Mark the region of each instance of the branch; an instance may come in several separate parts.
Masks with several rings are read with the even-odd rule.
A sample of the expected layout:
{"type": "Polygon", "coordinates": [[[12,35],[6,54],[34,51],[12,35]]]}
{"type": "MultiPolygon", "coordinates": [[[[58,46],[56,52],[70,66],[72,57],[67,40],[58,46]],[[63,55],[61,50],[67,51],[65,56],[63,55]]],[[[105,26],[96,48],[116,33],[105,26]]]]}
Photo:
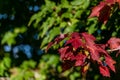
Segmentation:
{"type": "Polygon", "coordinates": [[[118,49],[107,50],[109,52],[117,51],[120,50],[120,48],[116,48],[118,49]]]}

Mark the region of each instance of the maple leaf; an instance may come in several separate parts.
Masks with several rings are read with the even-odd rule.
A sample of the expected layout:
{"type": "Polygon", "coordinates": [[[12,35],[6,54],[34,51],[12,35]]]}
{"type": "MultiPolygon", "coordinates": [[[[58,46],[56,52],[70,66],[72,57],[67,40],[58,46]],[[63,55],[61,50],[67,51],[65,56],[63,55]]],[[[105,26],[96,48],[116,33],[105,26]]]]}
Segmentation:
{"type": "Polygon", "coordinates": [[[65,45],[70,44],[76,49],[81,46],[82,46],[82,41],[79,37],[77,38],[72,38],[65,43],[67,44],[65,45]]]}
{"type": "Polygon", "coordinates": [[[60,55],[61,60],[69,60],[73,57],[73,53],[72,52],[73,48],[71,46],[67,46],[63,48],[61,48],[58,50],[60,55]]]}
{"type": "Polygon", "coordinates": [[[108,3],[108,5],[112,5],[111,6],[115,4],[116,0],[106,0],[104,1],[108,3]]]}
{"type": "Polygon", "coordinates": [[[93,8],[91,13],[89,17],[89,18],[92,17],[98,17],[98,19],[99,21],[104,23],[105,25],[106,23],[107,22],[110,15],[111,7],[107,5],[109,4],[106,2],[99,2],[101,3],[93,8]]]}
{"type": "Polygon", "coordinates": [[[51,46],[57,43],[58,43],[68,36],[68,34],[60,34],[59,36],[54,39],[54,41],[49,43],[46,49],[46,53],[48,51],[51,46]]]}
{"type": "Polygon", "coordinates": [[[79,37],[80,39],[80,33],[76,32],[74,32],[69,36],[72,38],[78,38],[79,37]]]}
{"type": "Polygon", "coordinates": [[[84,54],[80,53],[74,57],[75,61],[75,66],[80,66],[84,65],[86,57],[84,54]]]}
{"type": "Polygon", "coordinates": [[[96,49],[100,54],[101,55],[109,56],[107,51],[105,49],[106,45],[104,44],[97,45],[96,43],[96,49]]]}
{"type": "Polygon", "coordinates": [[[103,22],[105,25],[108,20],[110,16],[111,7],[107,5],[103,5],[105,6],[98,12],[100,12],[99,17],[98,16],[99,21],[103,22]]]}
{"type": "Polygon", "coordinates": [[[106,56],[105,59],[106,64],[110,67],[111,70],[115,72],[115,69],[114,64],[116,63],[110,56],[106,56]]]}
{"type": "Polygon", "coordinates": [[[47,46],[46,50],[44,51],[47,52],[48,51],[50,47],[54,44],[54,42],[50,42],[47,46]]]}
{"type": "Polygon", "coordinates": [[[63,61],[64,59],[64,57],[66,53],[68,48],[70,47],[68,45],[67,47],[61,48],[58,50],[60,54],[60,57],[63,61]]]}
{"type": "Polygon", "coordinates": [[[61,60],[66,61],[64,60],[75,61],[75,66],[80,66],[84,64],[86,57],[87,56],[81,53],[76,53],[74,52],[73,54],[72,47],[71,46],[67,46],[63,48],[61,48],[57,51],[59,51],[61,60]]]}
{"type": "Polygon", "coordinates": [[[110,49],[116,49],[120,48],[120,38],[118,38],[112,37],[114,38],[109,38],[111,39],[107,41],[109,42],[107,42],[110,47],[110,49]]]}
{"type": "Polygon", "coordinates": [[[91,45],[87,45],[87,48],[90,53],[91,59],[94,60],[98,61],[99,63],[100,59],[99,60],[100,57],[99,52],[97,50],[95,46],[91,45]]]}
{"type": "Polygon", "coordinates": [[[94,16],[99,17],[100,13],[100,11],[105,5],[105,3],[104,2],[100,2],[100,4],[92,8],[92,11],[89,17],[89,18],[92,17],[96,17],[94,16]]]}
{"type": "Polygon", "coordinates": [[[109,46],[111,50],[108,51],[118,51],[116,55],[116,58],[120,53],[120,38],[117,38],[113,37],[112,39],[111,37],[109,41],[108,39],[107,45],[108,43],[108,48],[109,46]]]}
{"type": "Polygon", "coordinates": [[[91,59],[94,60],[99,61],[99,57],[100,57],[99,53],[94,42],[96,40],[94,36],[91,35],[86,33],[82,33],[82,35],[84,38],[86,46],[84,48],[88,50],[90,53],[91,59]]]}
{"type": "Polygon", "coordinates": [[[80,34],[82,35],[82,38],[83,36],[86,41],[87,42],[92,42],[96,40],[96,38],[92,35],[85,32],[80,34]]]}
{"type": "Polygon", "coordinates": [[[105,50],[105,48],[106,48],[108,44],[95,44],[105,50]]]}
{"type": "Polygon", "coordinates": [[[82,42],[82,40],[79,33],[75,32],[74,32],[70,35],[70,39],[66,42],[65,46],[66,45],[70,44],[76,49],[83,45],[82,42]]]}
{"type": "Polygon", "coordinates": [[[68,36],[68,34],[60,34],[59,36],[55,38],[54,42],[58,43],[62,40],[68,36]]]}
{"type": "Polygon", "coordinates": [[[108,68],[106,66],[100,65],[99,68],[101,74],[106,77],[110,77],[110,73],[108,68]]]}

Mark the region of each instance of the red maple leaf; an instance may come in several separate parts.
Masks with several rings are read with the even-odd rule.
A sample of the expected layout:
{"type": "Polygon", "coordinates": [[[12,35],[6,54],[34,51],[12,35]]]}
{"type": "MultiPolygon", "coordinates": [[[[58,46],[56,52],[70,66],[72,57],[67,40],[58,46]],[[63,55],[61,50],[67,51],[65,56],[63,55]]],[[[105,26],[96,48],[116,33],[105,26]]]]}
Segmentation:
{"type": "Polygon", "coordinates": [[[116,4],[114,3],[118,3],[120,7],[120,0],[104,0],[106,1],[101,1],[100,4],[96,5],[98,6],[93,7],[92,11],[89,17],[98,17],[98,19],[99,21],[104,23],[105,25],[108,20],[110,16],[111,8],[116,4]]]}
{"type": "Polygon", "coordinates": [[[110,47],[110,49],[116,49],[120,48],[120,38],[118,38],[112,37],[114,38],[109,38],[111,39],[107,41],[109,42],[107,42],[110,47]]]}
{"type": "Polygon", "coordinates": [[[120,53],[120,38],[118,38],[112,37],[114,38],[110,38],[110,40],[108,40],[107,45],[108,43],[108,47],[112,50],[109,51],[118,51],[116,55],[116,58],[120,53]]]}
{"type": "Polygon", "coordinates": [[[66,43],[67,44],[65,45],[70,44],[76,49],[81,46],[82,46],[82,41],[79,37],[77,38],[73,38],[69,39],[66,43]]]}
{"type": "Polygon", "coordinates": [[[116,63],[110,56],[106,56],[105,59],[106,64],[110,67],[111,70],[115,72],[115,69],[114,64],[116,63]]]}
{"type": "Polygon", "coordinates": [[[108,20],[110,16],[111,7],[107,5],[103,5],[105,6],[99,11],[100,13],[98,17],[99,21],[104,23],[105,25],[108,20]]]}
{"type": "Polygon", "coordinates": [[[74,57],[75,61],[75,66],[81,66],[85,64],[85,61],[87,57],[85,57],[87,56],[81,53],[80,53],[74,57]]]}
{"type": "Polygon", "coordinates": [[[59,36],[55,38],[54,42],[57,43],[58,43],[62,40],[68,36],[68,34],[60,34],[59,36]]]}
{"type": "Polygon", "coordinates": [[[73,48],[70,46],[66,46],[66,47],[61,48],[57,51],[59,51],[61,60],[72,60],[73,56],[74,58],[73,51],[72,52],[73,48]]]}
{"type": "Polygon", "coordinates": [[[91,45],[89,45],[88,44],[87,49],[90,53],[91,59],[99,62],[100,60],[100,55],[95,46],[91,45]]]}
{"type": "Polygon", "coordinates": [[[107,51],[105,50],[106,44],[101,44],[99,45],[95,44],[96,46],[97,51],[101,54],[99,55],[109,56],[107,51]]]}
{"type": "Polygon", "coordinates": [[[100,4],[92,8],[92,11],[89,17],[95,17],[93,16],[99,17],[100,13],[100,11],[106,4],[104,2],[100,2],[100,4]]]}
{"type": "Polygon", "coordinates": [[[80,33],[76,32],[72,32],[74,33],[71,33],[70,37],[73,38],[78,38],[79,37],[80,39],[80,33]]]}
{"type": "Polygon", "coordinates": [[[111,6],[115,4],[116,0],[106,0],[104,1],[108,3],[108,5],[112,5],[111,6]]]}
{"type": "Polygon", "coordinates": [[[47,52],[48,51],[50,47],[54,44],[54,42],[50,42],[47,46],[46,50],[44,51],[47,52]]]}
{"type": "Polygon", "coordinates": [[[87,43],[92,42],[93,43],[96,39],[94,36],[85,32],[80,34],[82,35],[82,37],[87,41],[85,42],[89,42],[87,43]]]}
{"type": "Polygon", "coordinates": [[[99,56],[100,58],[99,52],[97,50],[96,46],[94,42],[96,40],[94,36],[91,35],[86,33],[82,33],[83,38],[84,36],[85,43],[85,47],[84,48],[89,51],[92,61],[93,60],[99,61],[99,56]]]}
{"type": "MultiPolygon", "coordinates": [[[[101,3],[93,8],[91,13],[89,17],[98,17],[98,19],[99,21],[104,23],[104,24],[108,21],[109,15],[110,17],[111,6],[108,5],[108,2],[104,2],[106,1],[102,2],[99,2],[101,3]]],[[[109,2],[110,2],[110,1],[109,0],[109,2]]]]}
{"type": "Polygon", "coordinates": [[[83,44],[82,45],[82,40],[80,34],[76,32],[74,32],[70,35],[70,39],[66,41],[66,44],[65,45],[71,44],[72,45],[74,49],[76,49],[82,46],[83,44]]]}
{"type": "Polygon", "coordinates": [[[51,46],[57,43],[58,43],[68,36],[68,34],[60,34],[59,36],[54,39],[54,41],[49,43],[46,49],[46,53],[48,51],[51,46]]]}
{"type": "Polygon", "coordinates": [[[62,61],[66,61],[64,60],[70,61],[74,61],[75,65],[73,66],[80,66],[84,64],[86,57],[87,56],[82,53],[76,53],[72,51],[73,48],[69,46],[65,46],[67,47],[61,48],[59,49],[60,57],[62,61]]]}
{"type": "Polygon", "coordinates": [[[108,68],[106,66],[100,65],[99,68],[100,72],[103,76],[110,77],[110,73],[108,68]]]}

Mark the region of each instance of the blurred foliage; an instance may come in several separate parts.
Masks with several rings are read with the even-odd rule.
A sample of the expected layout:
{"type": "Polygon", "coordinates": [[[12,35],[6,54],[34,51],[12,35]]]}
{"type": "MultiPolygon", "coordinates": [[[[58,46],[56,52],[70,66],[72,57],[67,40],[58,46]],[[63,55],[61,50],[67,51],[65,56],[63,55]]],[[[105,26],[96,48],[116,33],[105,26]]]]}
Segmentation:
{"type": "MultiPolygon", "coordinates": [[[[120,36],[119,31],[120,33],[120,22],[119,24],[120,18],[117,16],[120,16],[120,13],[118,9],[116,9],[106,25],[103,24],[99,22],[97,18],[88,18],[88,17],[93,6],[97,5],[101,0],[28,0],[30,1],[24,0],[11,1],[9,0],[0,0],[0,77],[10,77],[10,80],[104,80],[110,80],[110,79],[102,77],[101,76],[98,71],[96,67],[96,65],[92,65],[87,74],[84,74],[80,73],[80,69],[79,67],[73,68],[67,71],[63,72],[62,73],[61,63],[56,49],[64,43],[63,41],[60,45],[55,46],[49,50],[47,54],[46,54],[44,50],[49,42],[50,42],[58,35],[64,33],[68,33],[77,31],[78,32],[87,32],[94,35],[97,39],[99,44],[100,43],[104,43],[112,36],[120,37],[118,36],[120,36]],[[27,57],[31,55],[33,56],[31,57],[27,57]]],[[[111,79],[119,79],[118,75],[114,75],[111,71],[112,75],[111,79]]],[[[120,69],[118,69],[116,73],[119,74],[120,69]]],[[[117,60],[119,61],[119,57],[117,60]]],[[[120,66],[119,64],[116,65],[120,66]]]]}
{"type": "MultiPolygon", "coordinates": [[[[43,39],[40,47],[43,48],[44,48],[46,44],[52,40],[54,40],[52,39],[58,35],[58,34],[62,33],[66,33],[76,31],[78,31],[84,27],[85,27],[85,21],[79,19],[82,19],[82,16],[85,11],[85,9],[86,11],[90,3],[90,1],[88,0],[80,0],[82,1],[77,0],[71,1],[64,0],[53,2],[55,1],[45,0],[45,5],[43,5],[41,6],[41,10],[37,13],[32,16],[28,24],[29,27],[33,22],[33,26],[39,31],[39,36],[42,40],[43,39]]],[[[84,17],[86,18],[87,16],[85,15],[84,17]]],[[[87,13],[89,12],[85,13],[85,14],[89,14],[87,13]]]]}

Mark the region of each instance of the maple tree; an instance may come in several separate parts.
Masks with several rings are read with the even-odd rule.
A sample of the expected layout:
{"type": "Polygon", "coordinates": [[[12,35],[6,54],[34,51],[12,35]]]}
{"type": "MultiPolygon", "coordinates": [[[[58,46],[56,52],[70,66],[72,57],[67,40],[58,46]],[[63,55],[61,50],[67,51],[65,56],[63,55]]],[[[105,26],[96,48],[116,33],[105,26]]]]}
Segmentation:
{"type": "MultiPolygon", "coordinates": [[[[46,50],[47,52],[48,50],[52,45],[57,44],[61,41],[65,40],[64,41],[64,44],[62,48],[58,49],[59,55],[60,53],[60,59],[61,59],[63,63],[62,68],[63,66],[63,71],[69,69],[74,66],[80,66],[82,72],[87,72],[87,71],[89,68],[91,63],[97,64],[100,72],[103,76],[110,77],[110,71],[108,70],[113,70],[111,71],[116,72],[115,67],[116,61],[112,59],[111,55],[110,57],[110,52],[117,51],[119,52],[116,55],[117,57],[120,51],[120,38],[117,38],[113,37],[108,40],[109,41],[104,44],[98,44],[94,41],[96,41],[96,38],[92,35],[85,32],[81,33],[75,32],[72,33],[64,34],[60,34],[59,36],[54,39],[54,41],[49,43],[46,50]]],[[[101,1],[98,5],[92,8],[92,11],[89,17],[89,18],[94,17],[98,17],[98,20],[103,23],[106,24],[108,20],[112,14],[113,8],[118,4],[120,7],[120,0],[104,0],[106,1],[101,1]]]]}
{"type": "Polygon", "coordinates": [[[6,77],[11,79],[9,80],[30,80],[28,79],[37,80],[120,80],[120,34],[120,0],[28,0],[19,0],[11,2],[10,0],[0,0],[0,58],[0,77],[6,77]],[[46,55],[45,53],[46,48],[46,55]]]}

